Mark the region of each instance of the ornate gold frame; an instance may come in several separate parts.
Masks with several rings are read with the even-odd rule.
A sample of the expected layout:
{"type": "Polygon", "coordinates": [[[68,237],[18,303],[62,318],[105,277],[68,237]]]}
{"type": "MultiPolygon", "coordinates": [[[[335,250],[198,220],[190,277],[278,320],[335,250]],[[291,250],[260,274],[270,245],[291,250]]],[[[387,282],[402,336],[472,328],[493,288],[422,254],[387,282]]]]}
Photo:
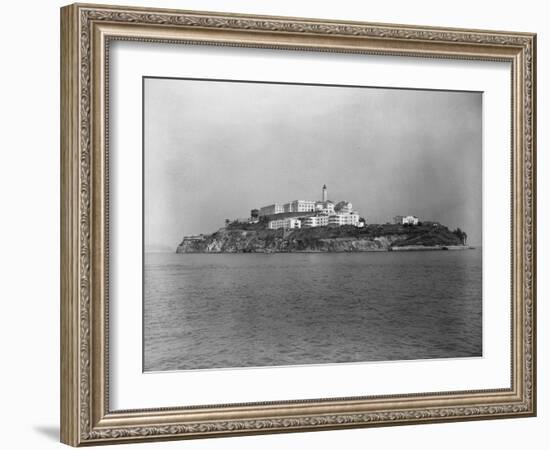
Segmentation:
{"type": "Polygon", "coordinates": [[[441,28],[260,16],[76,4],[61,8],[61,441],[73,446],[150,440],[206,437],[464,420],[532,416],[536,414],[535,315],[536,214],[535,207],[535,69],[536,35],[525,33],[441,28]],[[110,41],[115,39],[206,44],[214,45],[428,57],[508,61],[512,67],[512,283],[512,384],[509,389],[460,392],[415,394],[399,396],[245,404],[241,405],[130,411],[110,411],[108,398],[107,267],[108,240],[107,229],[107,139],[108,135],[106,66],[110,41]]]}

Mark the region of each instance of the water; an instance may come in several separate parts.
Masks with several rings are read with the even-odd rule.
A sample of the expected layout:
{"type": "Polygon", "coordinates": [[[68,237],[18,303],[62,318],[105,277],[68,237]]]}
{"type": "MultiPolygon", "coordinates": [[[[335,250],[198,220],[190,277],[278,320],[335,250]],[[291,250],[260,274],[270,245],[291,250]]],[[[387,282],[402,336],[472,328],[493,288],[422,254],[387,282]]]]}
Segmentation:
{"type": "Polygon", "coordinates": [[[144,370],[151,371],[241,367],[482,356],[481,250],[456,251],[302,254],[147,254],[145,258],[144,309],[144,370]]]}

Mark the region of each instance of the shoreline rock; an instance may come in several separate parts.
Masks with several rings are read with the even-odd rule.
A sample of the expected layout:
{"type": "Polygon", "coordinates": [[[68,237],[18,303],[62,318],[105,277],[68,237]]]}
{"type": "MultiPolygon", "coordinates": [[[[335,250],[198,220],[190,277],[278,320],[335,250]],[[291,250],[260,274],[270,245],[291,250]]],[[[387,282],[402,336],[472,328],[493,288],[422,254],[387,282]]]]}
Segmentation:
{"type": "Polygon", "coordinates": [[[432,246],[428,246],[410,245],[412,246],[391,247],[391,251],[424,251],[437,250],[441,250],[446,251],[444,250],[455,251],[462,250],[475,249],[476,248],[466,245],[448,245],[446,246],[442,245],[432,246]]]}

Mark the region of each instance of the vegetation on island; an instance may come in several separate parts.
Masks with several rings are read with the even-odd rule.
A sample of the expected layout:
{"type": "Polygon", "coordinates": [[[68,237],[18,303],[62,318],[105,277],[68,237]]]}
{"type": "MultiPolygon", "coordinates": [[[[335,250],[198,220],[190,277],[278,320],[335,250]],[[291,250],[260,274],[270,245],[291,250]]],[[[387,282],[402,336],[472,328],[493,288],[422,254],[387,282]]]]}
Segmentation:
{"type": "Polygon", "coordinates": [[[263,222],[253,223],[229,222],[225,227],[212,234],[192,239],[184,238],[178,247],[177,252],[182,253],[196,252],[213,253],[264,252],[343,252],[366,251],[387,251],[410,248],[442,248],[466,246],[467,234],[459,228],[453,231],[443,225],[433,222],[424,222],[417,225],[385,224],[371,224],[360,227],[353,226],[300,228],[269,230],[263,222]]]}

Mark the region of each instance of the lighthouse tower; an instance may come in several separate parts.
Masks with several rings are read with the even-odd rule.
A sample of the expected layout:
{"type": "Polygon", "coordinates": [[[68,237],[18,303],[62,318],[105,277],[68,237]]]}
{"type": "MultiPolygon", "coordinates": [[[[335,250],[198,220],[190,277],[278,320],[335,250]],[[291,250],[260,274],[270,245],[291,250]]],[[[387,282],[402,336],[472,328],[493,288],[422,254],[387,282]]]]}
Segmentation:
{"type": "Polygon", "coordinates": [[[328,200],[328,196],[326,184],[324,184],[322,190],[322,201],[325,202],[328,200]]]}

